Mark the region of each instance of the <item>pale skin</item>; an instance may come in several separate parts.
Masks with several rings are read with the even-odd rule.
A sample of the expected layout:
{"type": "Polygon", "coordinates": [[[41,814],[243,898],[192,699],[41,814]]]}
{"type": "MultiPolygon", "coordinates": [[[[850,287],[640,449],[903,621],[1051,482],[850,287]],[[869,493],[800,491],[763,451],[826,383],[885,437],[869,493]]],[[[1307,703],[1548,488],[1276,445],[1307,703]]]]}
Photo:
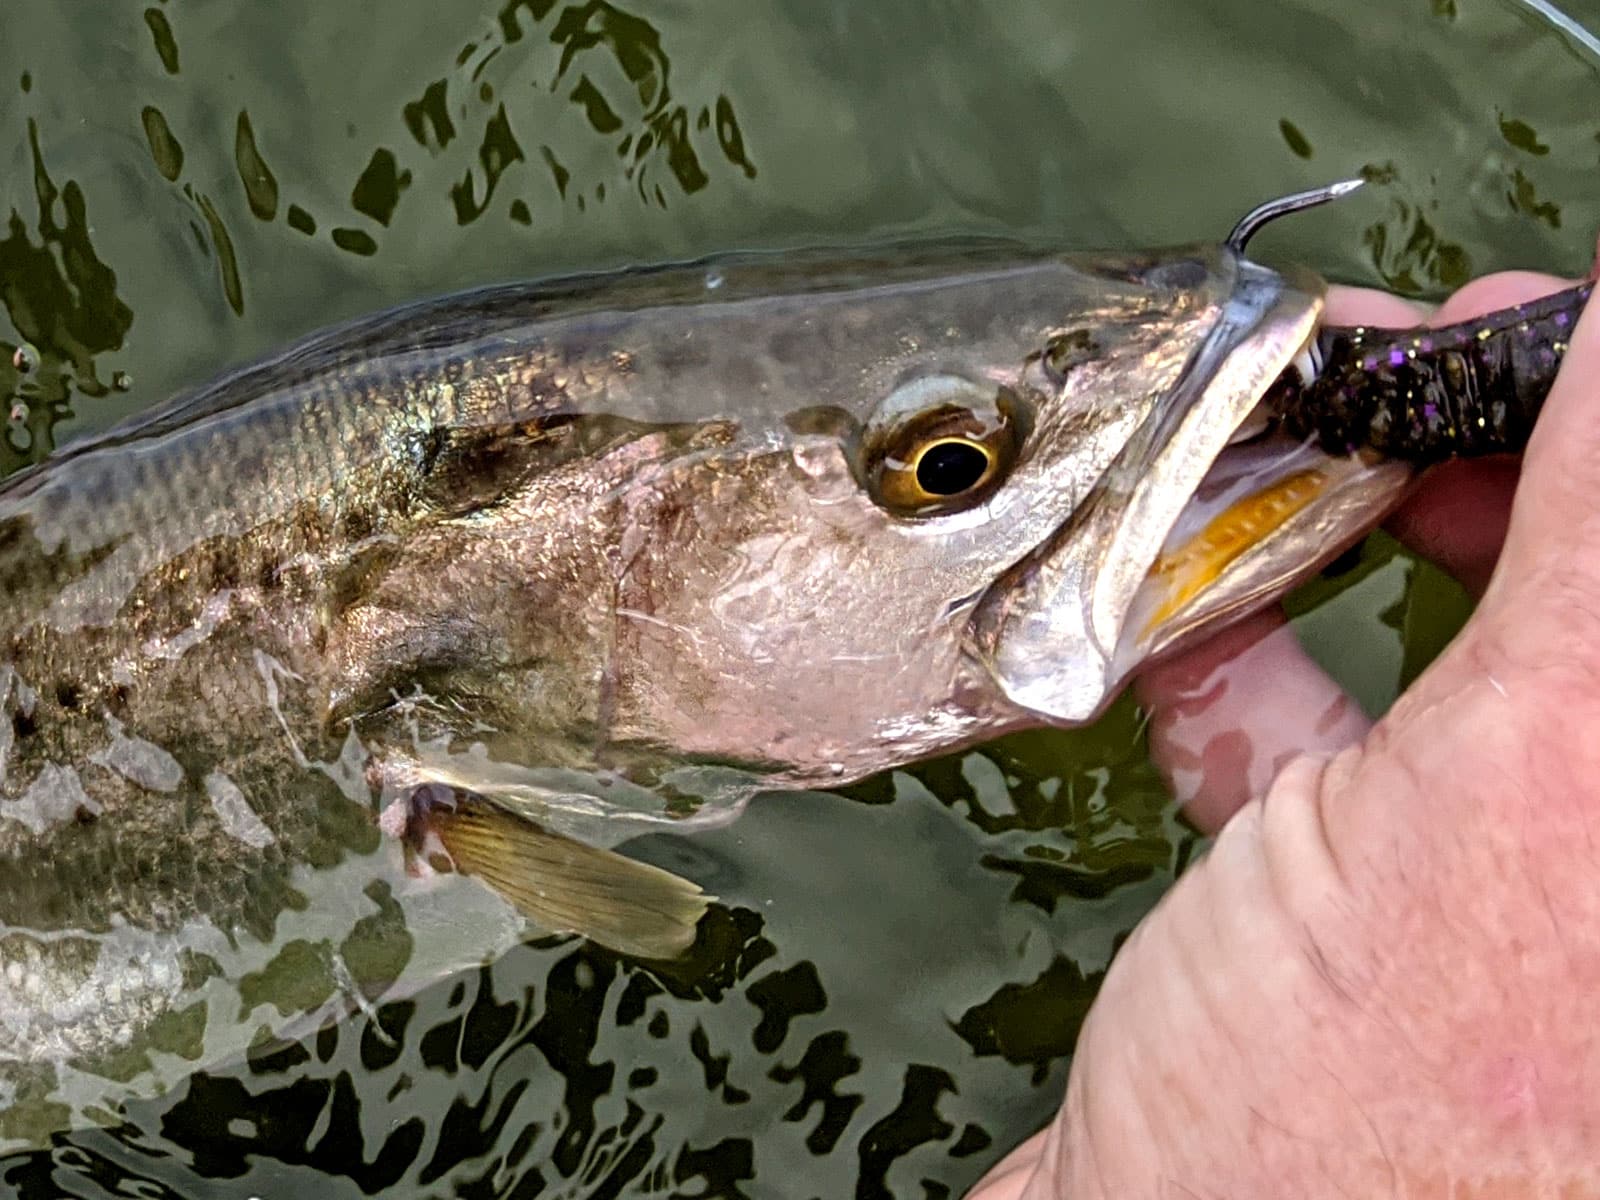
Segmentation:
{"type": "MultiPolygon", "coordinates": [[[[1375,726],[1299,649],[1279,614],[1267,614],[1148,674],[1138,685],[1152,716],[1152,749],[1191,817],[1219,839],[1121,949],[1083,1031],[1059,1116],[988,1175],[968,1200],[1383,1197],[1467,1199],[1600,1197],[1600,542],[1600,311],[1583,318],[1524,461],[1453,464],[1432,473],[1392,521],[1391,530],[1456,575],[1481,602],[1455,642],[1375,726]]],[[[1511,272],[1475,281],[1424,319],[1445,324],[1557,290],[1571,281],[1511,272]]],[[[1333,321],[1414,325],[1419,312],[1393,297],[1341,289],[1329,301],[1333,321]]]]}

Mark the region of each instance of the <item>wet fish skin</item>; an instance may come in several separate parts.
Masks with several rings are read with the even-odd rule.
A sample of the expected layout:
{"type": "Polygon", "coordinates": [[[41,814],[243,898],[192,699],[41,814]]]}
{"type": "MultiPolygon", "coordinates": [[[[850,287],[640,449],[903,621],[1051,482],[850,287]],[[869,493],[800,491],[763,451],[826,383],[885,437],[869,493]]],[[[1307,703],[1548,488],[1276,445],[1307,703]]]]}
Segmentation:
{"type": "MultiPolygon", "coordinates": [[[[428,310],[364,342],[347,334],[231,379],[123,433],[76,449],[0,493],[0,519],[22,545],[6,555],[6,574],[37,581],[9,606],[32,619],[13,657],[23,678],[73,683],[85,709],[110,692],[113,665],[150,673],[150,649],[200,634],[229,594],[222,620],[329,697],[340,715],[365,717],[388,683],[430,671],[519,677],[529,693],[499,687],[493,701],[522,712],[538,705],[540,730],[587,758],[591,747],[665,742],[676,753],[737,756],[756,745],[784,784],[860,775],[904,754],[903,745],[851,752],[863,712],[838,722],[839,745],[773,752],[761,730],[713,740],[700,714],[661,713],[660,678],[691,699],[698,686],[732,711],[727,687],[781,700],[803,660],[768,669],[743,645],[728,645],[695,682],[653,667],[682,648],[685,618],[702,618],[707,586],[754,574],[756,540],[822,533],[833,559],[812,555],[763,580],[810,586],[785,614],[776,588],[741,622],[723,602],[722,627],[773,630],[827,602],[839,679],[860,643],[908,677],[930,663],[881,644],[883,599],[857,600],[834,566],[880,536],[894,557],[874,568],[929,571],[890,599],[917,640],[1061,516],[1047,504],[1083,494],[1140,410],[1096,405],[1041,418],[1034,451],[1019,467],[1029,489],[971,528],[927,529],[892,520],[860,493],[843,445],[902,376],[937,364],[977,378],[1020,378],[1059,317],[1126,327],[1127,345],[1108,345],[1097,388],[1154,354],[1179,365],[1207,306],[1161,312],[1136,282],[1118,300],[1107,278],[1089,307],[1077,264],[1025,264],[951,284],[944,266],[931,283],[630,309],[626,295],[559,328],[527,325],[548,311],[545,295],[480,297],[464,311],[428,310]],[[785,419],[835,409],[841,429],[797,437],[785,419]],[[717,676],[732,661],[740,679],[717,676]]],[[[940,711],[955,649],[952,638],[926,706],[940,711]]],[[[155,700],[175,728],[192,719],[187,703],[155,700]]],[[[966,715],[987,726],[1007,716],[990,709],[966,715]]],[[[899,718],[909,706],[899,694],[882,706],[899,718]]],[[[882,665],[861,670],[881,693],[882,665]]],[[[665,289],[682,297],[686,280],[672,276],[665,289]]]]}
{"type": "MultiPolygon", "coordinates": [[[[248,367],[0,486],[0,639],[7,680],[0,750],[0,903],[0,955],[0,1061],[93,1066],[204,992],[207,1055],[225,982],[282,950],[287,926],[325,919],[329,947],[374,909],[373,880],[409,914],[429,889],[407,873],[406,840],[381,836],[376,814],[427,784],[472,794],[557,830],[604,844],[661,824],[724,821],[759,789],[838,783],[1051,718],[1019,706],[971,641],[972,614],[1030,553],[1078,553],[1064,532],[1151,422],[1215,330],[1242,268],[1223,250],[1075,257],[1016,250],[944,250],[833,262],[752,260],[626,277],[489,290],[355,322],[248,367]],[[999,489],[965,510],[919,519],[887,510],[866,487],[862,465],[928,381],[1015,403],[1026,435],[999,489]],[[127,976],[116,999],[76,1013],[58,997],[83,995],[83,968],[55,949],[67,936],[106,948],[132,930],[151,969],[127,976]],[[223,966],[193,977],[197,954],[223,966]]],[[[393,979],[355,982],[376,995],[393,979]]]]}

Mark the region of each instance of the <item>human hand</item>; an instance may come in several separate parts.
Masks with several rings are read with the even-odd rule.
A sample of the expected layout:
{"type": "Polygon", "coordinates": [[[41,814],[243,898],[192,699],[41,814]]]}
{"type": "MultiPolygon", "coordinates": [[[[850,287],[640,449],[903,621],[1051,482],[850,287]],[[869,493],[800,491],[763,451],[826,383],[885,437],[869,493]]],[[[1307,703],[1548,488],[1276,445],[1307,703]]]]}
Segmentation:
{"type": "MultiPolygon", "coordinates": [[[[1152,718],[1151,749],[1196,823],[1221,835],[1121,949],[1081,1034],[1064,1105],[1054,1123],[999,1164],[968,1200],[1021,1200],[1215,1196],[1600,1197],[1600,1042],[1590,1000],[1600,986],[1600,455],[1600,312],[1583,318],[1519,473],[1510,460],[1450,464],[1431,472],[1390,525],[1400,537],[1453,572],[1482,602],[1461,635],[1376,726],[1300,650],[1280,614],[1266,614],[1149,673],[1138,687],[1152,718]]],[[[1517,273],[1483,278],[1451,298],[1429,321],[1444,324],[1556,291],[1568,281],[1517,273]]],[[[1418,313],[1394,297],[1342,289],[1329,299],[1332,321],[1409,326],[1418,313]]]]}

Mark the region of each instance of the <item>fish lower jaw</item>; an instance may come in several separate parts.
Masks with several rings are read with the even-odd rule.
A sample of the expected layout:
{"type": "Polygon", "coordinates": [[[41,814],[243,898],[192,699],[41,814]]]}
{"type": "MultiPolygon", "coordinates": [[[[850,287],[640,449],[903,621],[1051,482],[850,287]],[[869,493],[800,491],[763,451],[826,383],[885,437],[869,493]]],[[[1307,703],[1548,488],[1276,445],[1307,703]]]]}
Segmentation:
{"type": "Polygon", "coordinates": [[[1361,453],[1334,457],[1310,443],[1271,430],[1234,440],[1220,455],[1179,516],[1130,606],[1112,662],[1117,673],[1128,673],[1152,658],[1166,655],[1278,600],[1375,528],[1402,498],[1415,472],[1410,466],[1361,453]]]}

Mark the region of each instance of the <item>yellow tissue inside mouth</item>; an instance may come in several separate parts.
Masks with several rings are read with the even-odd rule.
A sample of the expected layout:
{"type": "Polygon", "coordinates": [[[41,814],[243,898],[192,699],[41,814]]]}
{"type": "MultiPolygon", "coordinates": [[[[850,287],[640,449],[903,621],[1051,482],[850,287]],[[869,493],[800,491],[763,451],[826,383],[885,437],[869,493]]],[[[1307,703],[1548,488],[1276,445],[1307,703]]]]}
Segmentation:
{"type": "Polygon", "coordinates": [[[1213,583],[1241,555],[1259,543],[1317,498],[1328,482],[1321,470],[1305,470],[1288,476],[1269,487],[1232,504],[1207,523],[1199,532],[1173,551],[1163,553],[1150,570],[1150,578],[1166,581],[1166,598],[1145,623],[1145,635],[1169,619],[1213,583]]]}

